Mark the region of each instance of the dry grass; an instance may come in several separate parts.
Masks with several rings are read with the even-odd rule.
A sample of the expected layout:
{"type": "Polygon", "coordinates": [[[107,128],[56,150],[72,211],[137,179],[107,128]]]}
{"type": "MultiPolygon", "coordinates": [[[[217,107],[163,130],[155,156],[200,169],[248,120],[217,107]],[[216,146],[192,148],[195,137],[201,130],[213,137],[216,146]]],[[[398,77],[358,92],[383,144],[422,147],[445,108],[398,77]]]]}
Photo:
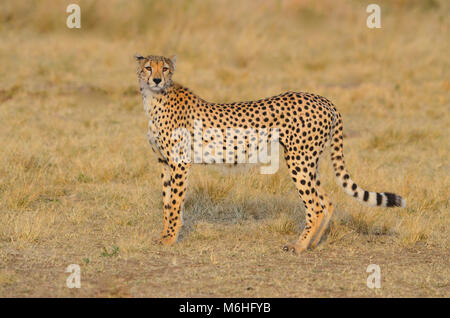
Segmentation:
{"type": "Polygon", "coordinates": [[[365,27],[365,3],[356,0],[347,2],[294,0],[276,1],[79,1],[82,9],[82,30],[70,30],[65,27],[67,1],[44,1],[24,2],[11,0],[0,3],[0,136],[0,296],[97,296],[118,297],[141,296],[294,296],[450,296],[449,277],[449,110],[448,1],[382,1],[382,30],[370,30],[365,27]],[[399,192],[407,199],[408,208],[395,210],[367,208],[347,197],[334,183],[327,152],[321,164],[321,177],[337,210],[326,236],[317,249],[296,257],[282,253],[281,244],[295,239],[304,224],[304,211],[284,167],[275,175],[259,175],[257,167],[194,167],[186,202],[185,225],[179,243],[170,249],[153,244],[161,228],[162,209],[157,164],[145,138],[147,125],[138,93],[132,55],[136,53],[178,54],[177,80],[211,101],[256,99],[289,90],[314,92],[332,99],[344,116],[346,163],[355,181],[370,190],[399,192]],[[366,268],[371,262],[382,266],[382,289],[376,293],[365,286],[366,268]],[[82,266],[82,289],[67,289],[65,268],[73,262],[82,266]]]}

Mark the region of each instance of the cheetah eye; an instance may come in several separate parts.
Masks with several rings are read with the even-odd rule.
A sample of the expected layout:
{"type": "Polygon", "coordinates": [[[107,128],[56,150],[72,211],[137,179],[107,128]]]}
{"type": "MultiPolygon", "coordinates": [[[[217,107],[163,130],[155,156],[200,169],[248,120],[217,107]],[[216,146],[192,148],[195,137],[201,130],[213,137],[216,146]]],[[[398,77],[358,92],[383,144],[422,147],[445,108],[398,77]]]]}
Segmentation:
{"type": "Polygon", "coordinates": [[[168,71],[168,67],[163,67],[162,71],[163,69],[163,73],[164,72],[168,71]]]}
{"type": "Polygon", "coordinates": [[[148,67],[145,67],[145,69],[151,72],[152,68],[150,66],[146,66],[148,67]]]}

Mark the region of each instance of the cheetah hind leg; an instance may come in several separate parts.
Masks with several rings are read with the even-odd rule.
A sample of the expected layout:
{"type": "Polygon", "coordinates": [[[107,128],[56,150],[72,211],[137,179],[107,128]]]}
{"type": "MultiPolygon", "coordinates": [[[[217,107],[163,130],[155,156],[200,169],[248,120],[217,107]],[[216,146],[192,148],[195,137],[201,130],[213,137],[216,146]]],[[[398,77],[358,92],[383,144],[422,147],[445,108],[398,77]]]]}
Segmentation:
{"type": "Polygon", "coordinates": [[[292,159],[294,157],[287,155],[285,155],[286,162],[290,173],[299,194],[306,208],[306,222],[305,227],[299,239],[294,243],[286,244],[282,249],[286,251],[291,251],[297,254],[307,249],[311,241],[318,230],[323,217],[323,212],[319,198],[316,195],[316,188],[313,183],[313,179],[307,168],[299,162],[292,159]]]}
{"type": "Polygon", "coordinates": [[[323,212],[321,215],[322,216],[318,230],[311,242],[310,248],[315,248],[320,241],[324,233],[327,228],[333,213],[333,206],[329,200],[327,194],[322,188],[319,176],[319,162],[320,156],[322,153],[322,149],[319,153],[319,157],[316,162],[316,172],[313,177],[316,190],[316,194],[320,202],[321,208],[323,212]]]}
{"type": "Polygon", "coordinates": [[[286,244],[283,248],[284,251],[291,251],[295,254],[301,253],[307,249],[315,246],[318,242],[318,237],[321,236],[321,232],[324,226],[326,227],[328,220],[322,209],[320,209],[320,205],[317,200],[314,194],[305,200],[306,214],[306,222],[305,227],[298,240],[294,243],[290,243],[286,244]],[[314,198],[312,200],[309,198],[314,198]]]}
{"type": "Polygon", "coordinates": [[[312,240],[310,246],[310,248],[315,248],[320,241],[324,233],[328,226],[329,222],[331,219],[333,212],[333,205],[328,201],[328,197],[327,196],[322,190],[320,186],[320,182],[318,182],[317,185],[318,196],[320,200],[324,213],[322,214],[323,218],[320,225],[318,230],[315,236],[312,240]]]}

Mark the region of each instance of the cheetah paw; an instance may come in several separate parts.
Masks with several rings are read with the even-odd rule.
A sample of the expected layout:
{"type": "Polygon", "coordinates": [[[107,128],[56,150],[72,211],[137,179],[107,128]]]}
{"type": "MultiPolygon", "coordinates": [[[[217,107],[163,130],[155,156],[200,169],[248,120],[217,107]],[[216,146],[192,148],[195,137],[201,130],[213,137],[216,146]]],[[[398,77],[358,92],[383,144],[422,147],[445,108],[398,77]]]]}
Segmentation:
{"type": "Polygon", "coordinates": [[[172,237],[164,237],[164,236],[154,242],[157,244],[162,245],[169,246],[173,245],[176,241],[177,240],[172,237]]]}
{"type": "Polygon", "coordinates": [[[287,243],[287,244],[283,246],[283,251],[287,252],[291,252],[297,255],[307,249],[296,244],[287,243]]]}

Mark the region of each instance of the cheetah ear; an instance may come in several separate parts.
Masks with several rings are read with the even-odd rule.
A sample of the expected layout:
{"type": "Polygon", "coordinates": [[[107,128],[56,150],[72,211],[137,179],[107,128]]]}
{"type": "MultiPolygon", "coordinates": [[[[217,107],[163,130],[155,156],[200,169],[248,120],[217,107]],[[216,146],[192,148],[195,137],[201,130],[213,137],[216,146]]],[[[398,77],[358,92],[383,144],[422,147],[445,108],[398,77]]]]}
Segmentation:
{"type": "Polygon", "coordinates": [[[170,59],[172,63],[173,67],[174,71],[175,69],[176,64],[177,60],[177,56],[176,55],[172,55],[171,57],[170,55],[170,59]]]}
{"type": "Polygon", "coordinates": [[[136,53],[134,57],[137,63],[141,63],[145,58],[141,55],[137,54],[136,53]]]}

